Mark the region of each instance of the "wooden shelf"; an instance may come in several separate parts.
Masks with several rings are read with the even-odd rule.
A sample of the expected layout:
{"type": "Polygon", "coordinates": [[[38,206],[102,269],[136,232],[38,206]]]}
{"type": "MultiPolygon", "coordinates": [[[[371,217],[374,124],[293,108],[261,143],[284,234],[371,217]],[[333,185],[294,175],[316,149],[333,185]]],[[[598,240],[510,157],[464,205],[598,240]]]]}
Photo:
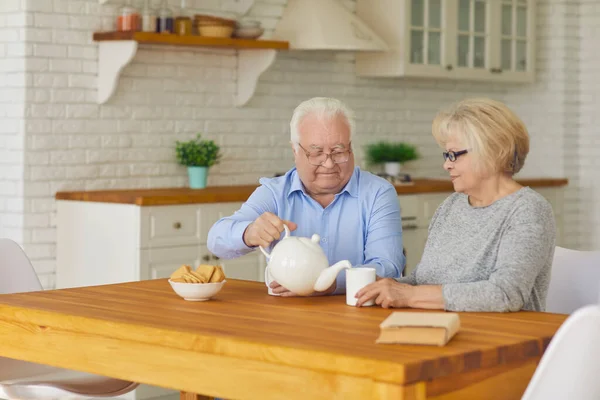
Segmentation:
{"type": "Polygon", "coordinates": [[[236,49],[266,49],[285,50],[289,49],[289,43],[284,41],[239,39],[233,38],[223,38],[196,36],[192,35],[188,36],[181,36],[173,34],[167,34],[144,32],[98,32],[93,35],[94,41],[111,41],[132,40],[142,44],[172,45],[179,46],[214,47],[236,49]]]}
{"type": "Polygon", "coordinates": [[[93,35],[93,40],[99,43],[98,65],[98,104],[105,103],[115,92],[121,72],[134,58],[138,48],[138,44],[147,44],[171,46],[185,46],[189,47],[231,49],[237,51],[238,60],[237,67],[237,88],[234,101],[237,106],[242,106],[247,103],[254,93],[260,75],[273,64],[277,50],[288,50],[289,42],[268,40],[257,40],[192,36],[182,36],[171,34],[140,32],[98,32],[93,35]]]}

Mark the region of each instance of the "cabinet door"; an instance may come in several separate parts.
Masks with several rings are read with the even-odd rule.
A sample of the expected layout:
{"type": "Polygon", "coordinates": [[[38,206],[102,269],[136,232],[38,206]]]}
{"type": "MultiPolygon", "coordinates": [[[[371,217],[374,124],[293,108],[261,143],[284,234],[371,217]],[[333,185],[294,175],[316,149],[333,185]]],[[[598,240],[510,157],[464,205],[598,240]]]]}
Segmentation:
{"type": "Polygon", "coordinates": [[[449,47],[452,63],[456,69],[455,77],[465,79],[492,79],[495,71],[492,67],[494,62],[492,50],[492,42],[494,29],[493,10],[492,3],[500,0],[456,0],[449,3],[449,13],[448,17],[452,33],[449,47]]]}
{"type": "Polygon", "coordinates": [[[149,249],[140,251],[140,280],[167,278],[177,269],[184,264],[190,265],[194,268],[203,263],[207,263],[206,259],[209,253],[205,245],[200,245],[189,246],[149,249]]]}
{"type": "Polygon", "coordinates": [[[264,282],[264,269],[265,265],[264,256],[258,250],[251,253],[235,259],[225,260],[220,260],[218,261],[223,268],[225,273],[228,278],[264,282]]]}
{"type": "Polygon", "coordinates": [[[495,43],[495,51],[499,61],[496,69],[499,69],[499,76],[503,79],[513,81],[532,81],[534,76],[534,58],[535,50],[534,46],[535,32],[535,2],[531,0],[497,0],[494,5],[496,14],[500,19],[498,39],[495,43]]]}
{"type": "Polygon", "coordinates": [[[405,276],[412,272],[420,261],[427,237],[427,228],[419,228],[416,223],[403,223],[403,246],[406,253],[407,263],[404,272],[405,276]]]}
{"type": "Polygon", "coordinates": [[[442,0],[406,0],[407,30],[405,43],[406,53],[407,75],[438,77],[450,77],[452,73],[451,66],[447,66],[447,57],[446,52],[448,36],[445,14],[447,10],[447,3],[442,0]]]}

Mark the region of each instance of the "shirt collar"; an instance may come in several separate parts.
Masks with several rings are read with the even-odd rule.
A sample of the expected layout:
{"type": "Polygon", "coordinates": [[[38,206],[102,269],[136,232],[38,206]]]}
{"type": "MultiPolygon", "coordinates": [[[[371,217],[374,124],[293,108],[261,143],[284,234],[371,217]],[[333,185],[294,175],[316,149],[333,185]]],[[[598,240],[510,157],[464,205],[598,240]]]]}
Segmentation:
{"type": "MultiPolygon", "coordinates": [[[[289,171],[291,181],[290,188],[287,194],[288,197],[293,193],[300,190],[303,194],[308,195],[301,181],[295,167],[289,171]]],[[[350,196],[354,197],[358,197],[358,178],[359,170],[356,166],[350,179],[340,193],[347,192],[350,196]]]]}

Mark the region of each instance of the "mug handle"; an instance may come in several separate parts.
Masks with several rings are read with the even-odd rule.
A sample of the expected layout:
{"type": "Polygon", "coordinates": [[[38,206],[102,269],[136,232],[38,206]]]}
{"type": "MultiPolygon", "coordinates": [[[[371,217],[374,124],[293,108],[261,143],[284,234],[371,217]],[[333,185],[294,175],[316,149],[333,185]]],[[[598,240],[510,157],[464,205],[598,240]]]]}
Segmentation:
{"type": "MultiPolygon", "coordinates": [[[[283,240],[290,236],[290,232],[289,227],[285,224],[283,224],[285,233],[283,240]]],[[[261,246],[259,246],[260,251],[264,254],[267,259],[270,258],[270,254],[261,246]]]]}

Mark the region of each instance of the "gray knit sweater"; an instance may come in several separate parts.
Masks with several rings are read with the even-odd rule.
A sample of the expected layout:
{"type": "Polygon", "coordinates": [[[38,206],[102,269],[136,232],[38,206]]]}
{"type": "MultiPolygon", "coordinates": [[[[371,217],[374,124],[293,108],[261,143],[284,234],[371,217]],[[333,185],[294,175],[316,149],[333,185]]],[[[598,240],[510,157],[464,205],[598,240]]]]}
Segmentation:
{"type": "Polygon", "coordinates": [[[524,310],[544,311],[555,244],[555,224],[551,205],[540,195],[527,186],[485,207],[474,207],[469,204],[467,195],[455,192],[445,200],[436,211],[429,226],[429,234],[421,261],[410,275],[397,281],[414,285],[441,285],[446,310],[459,311],[493,311],[500,312],[524,310]]]}

